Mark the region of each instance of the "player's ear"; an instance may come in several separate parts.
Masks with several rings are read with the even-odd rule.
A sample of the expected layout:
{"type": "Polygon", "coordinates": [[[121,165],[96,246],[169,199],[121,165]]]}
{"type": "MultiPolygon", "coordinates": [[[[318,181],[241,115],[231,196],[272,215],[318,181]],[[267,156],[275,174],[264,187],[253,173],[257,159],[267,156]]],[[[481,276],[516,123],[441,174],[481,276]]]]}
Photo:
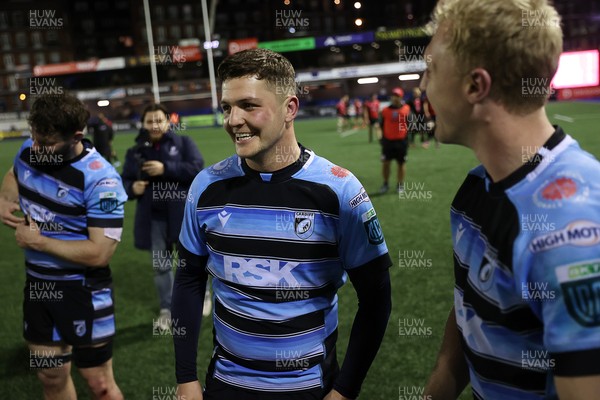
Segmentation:
{"type": "Polygon", "coordinates": [[[297,96],[293,95],[292,96],[288,96],[285,101],[286,115],[285,122],[287,123],[291,122],[295,119],[299,109],[299,100],[297,96]]]}
{"type": "Polygon", "coordinates": [[[83,131],[76,131],[72,137],[73,143],[78,143],[83,139],[84,135],[83,131]]]}
{"type": "Polygon", "coordinates": [[[466,93],[468,101],[472,104],[479,103],[488,96],[491,89],[492,79],[489,73],[485,69],[481,68],[476,68],[471,71],[466,77],[467,83],[467,93],[466,93]]]}

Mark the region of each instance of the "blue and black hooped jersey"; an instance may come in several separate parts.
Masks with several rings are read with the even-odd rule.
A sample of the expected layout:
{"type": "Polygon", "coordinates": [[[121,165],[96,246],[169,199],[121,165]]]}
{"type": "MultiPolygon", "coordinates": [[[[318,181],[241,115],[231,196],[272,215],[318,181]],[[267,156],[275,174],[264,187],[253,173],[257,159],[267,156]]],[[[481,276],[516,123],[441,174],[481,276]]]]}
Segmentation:
{"type": "Polygon", "coordinates": [[[558,127],[554,134],[532,159],[504,180],[494,184],[481,166],[471,171],[453,201],[451,217],[455,272],[455,311],[475,397],[483,399],[557,399],[553,376],[571,377],[600,374],[600,231],[600,163],[584,150],[558,127]]]}
{"type": "Polygon", "coordinates": [[[203,170],[193,182],[186,205],[180,241],[187,251],[200,256],[208,256],[207,270],[213,277],[215,304],[213,317],[217,359],[213,377],[232,385],[260,391],[294,391],[321,387],[323,379],[322,363],[327,363],[334,355],[338,321],[337,314],[337,290],[347,279],[346,270],[363,266],[370,268],[388,268],[391,262],[375,210],[359,181],[348,171],[304,148],[299,161],[275,173],[260,173],[252,170],[236,155],[203,170]]]}
{"type": "MultiPolygon", "coordinates": [[[[69,161],[63,160],[59,154],[41,153],[32,150],[32,139],[25,141],[14,160],[14,172],[18,185],[20,206],[25,215],[37,224],[42,235],[61,240],[88,240],[88,227],[95,227],[120,230],[123,225],[123,205],[127,199],[119,174],[93,147],[88,140],[83,140],[84,150],[80,155],[69,161]]],[[[41,279],[68,280],[83,279],[85,267],[42,252],[26,249],[25,254],[28,274],[41,279]]]]}

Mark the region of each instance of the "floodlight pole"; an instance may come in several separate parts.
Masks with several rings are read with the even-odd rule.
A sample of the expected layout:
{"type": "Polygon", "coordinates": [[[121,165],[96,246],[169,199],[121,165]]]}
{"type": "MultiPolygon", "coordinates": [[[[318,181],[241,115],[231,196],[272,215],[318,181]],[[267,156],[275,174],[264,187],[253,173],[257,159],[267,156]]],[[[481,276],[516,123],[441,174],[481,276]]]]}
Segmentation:
{"type": "Polygon", "coordinates": [[[154,102],[159,105],[160,102],[160,98],[156,66],[156,60],[154,54],[154,49],[152,29],[150,13],[149,7],[148,0],[143,0],[145,18],[147,39],[149,52],[149,60],[151,69],[152,81],[153,84],[152,87],[154,98],[154,102]]]}
{"type": "MultiPolygon", "coordinates": [[[[204,43],[209,43],[207,50],[207,58],[209,70],[209,76],[211,91],[212,107],[212,111],[214,118],[214,125],[217,126],[218,124],[218,107],[217,103],[216,82],[214,67],[213,55],[211,39],[211,32],[208,13],[206,0],[201,0],[202,5],[203,21],[205,37],[204,43]]],[[[212,1],[216,3],[216,0],[212,1]]]]}

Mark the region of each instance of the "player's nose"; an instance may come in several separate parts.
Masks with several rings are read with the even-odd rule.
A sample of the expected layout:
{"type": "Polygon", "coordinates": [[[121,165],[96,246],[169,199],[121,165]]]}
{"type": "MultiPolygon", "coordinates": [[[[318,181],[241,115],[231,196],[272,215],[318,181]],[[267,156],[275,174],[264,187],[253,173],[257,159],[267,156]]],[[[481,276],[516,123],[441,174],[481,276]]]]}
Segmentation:
{"type": "Polygon", "coordinates": [[[229,113],[229,117],[228,122],[230,126],[239,126],[243,125],[245,121],[243,117],[243,110],[237,107],[232,107],[229,113]]]}

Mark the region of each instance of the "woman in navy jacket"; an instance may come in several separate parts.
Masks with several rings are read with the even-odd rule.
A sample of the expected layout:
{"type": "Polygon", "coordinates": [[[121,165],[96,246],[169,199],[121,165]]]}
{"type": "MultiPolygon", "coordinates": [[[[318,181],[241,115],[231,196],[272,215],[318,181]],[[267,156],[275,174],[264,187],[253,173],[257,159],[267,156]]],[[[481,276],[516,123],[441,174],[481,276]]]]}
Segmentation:
{"type": "Polygon", "coordinates": [[[189,137],[175,134],[172,130],[167,110],[161,104],[153,104],[145,108],[142,114],[142,128],[135,140],[137,144],[127,151],[122,175],[123,183],[130,200],[137,199],[137,206],[135,216],[134,237],[135,247],[144,250],[151,250],[153,268],[155,272],[154,280],[160,299],[160,312],[157,324],[160,329],[168,329],[170,324],[170,310],[173,279],[172,267],[177,265],[178,260],[174,256],[173,247],[177,242],[181,226],[188,189],[196,175],[202,170],[204,162],[202,156],[193,140],[189,137]]]}

